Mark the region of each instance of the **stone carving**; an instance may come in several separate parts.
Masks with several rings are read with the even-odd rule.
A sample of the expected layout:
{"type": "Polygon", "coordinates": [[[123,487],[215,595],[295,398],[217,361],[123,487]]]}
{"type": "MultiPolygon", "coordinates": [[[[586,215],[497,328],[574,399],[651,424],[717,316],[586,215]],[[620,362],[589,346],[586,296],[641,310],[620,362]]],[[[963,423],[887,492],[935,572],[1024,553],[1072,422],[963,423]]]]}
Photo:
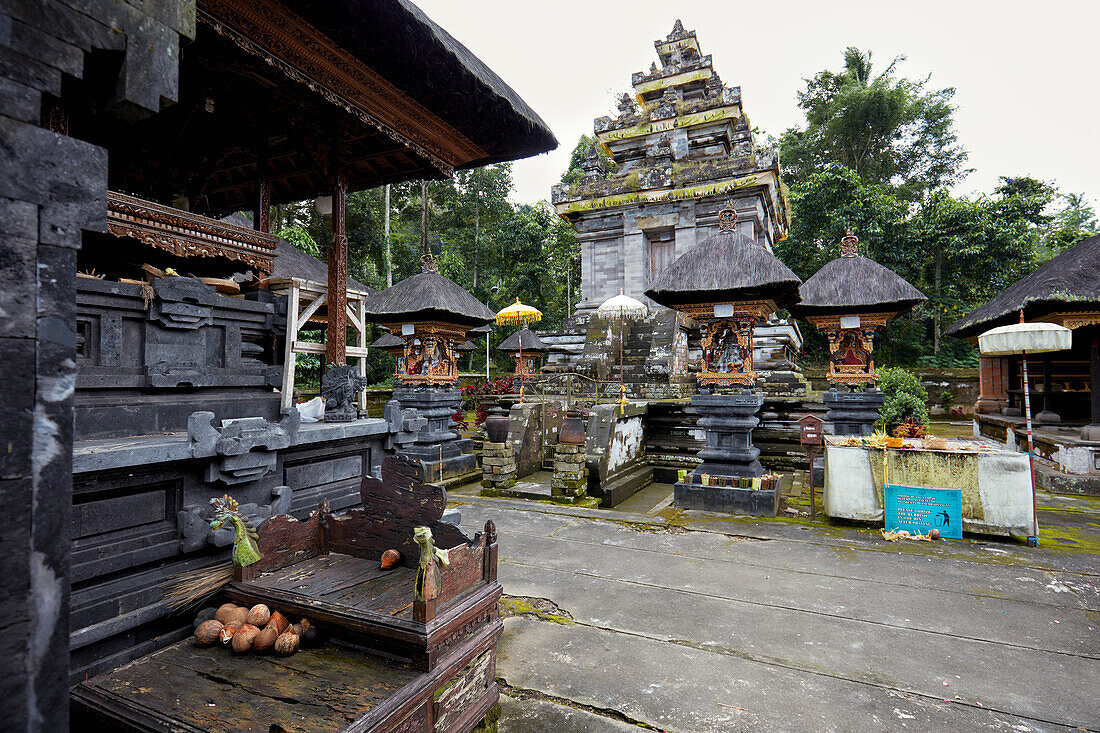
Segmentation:
{"type": "Polygon", "coordinates": [[[149,312],[149,320],[157,322],[168,329],[195,330],[213,323],[213,308],[217,295],[213,288],[194,278],[184,277],[165,277],[154,280],[153,287],[155,297],[149,312]]]}
{"type": "Polygon", "coordinates": [[[636,106],[633,97],[627,93],[619,94],[617,101],[617,107],[620,113],[619,118],[622,119],[630,116],[636,114],[636,106]]]}
{"type": "Polygon", "coordinates": [[[392,450],[414,442],[419,432],[428,426],[427,418],[420,416],[415,408],[409,408],[403,409],[398,401],[392,399],[386,403],[384,410],[384,418],[387,422],[389,435],[386,448],[392,450]]]}
{"type": "MultiPolygon", "coordinates": [[[[235,538],[234,528],[211,529],[210,525],[215,513],[209,504],[185,505],[177,514],[177,525],[181,535],[180,548],[182,552],[192,552],[207,546],[224,547],[233,543],[235,538]]],[[[243,504],[238,507],[238,514],[256,527],[272,516],[289,513],[294,492],[287,486],[276,486],[271,491],[272,502],[266,505],[254,503],[243,504]]]]}
{"type": "Polygon", "coordinates": [[[300,418],[298,411],[292,408],[278,423],[273,424],[259,417],[224,420],[220,428],[213,426],[214,412],[201,411],[192,413],[188,421],[188,433],[193,458],[211,458],[204,475],[204,480],[209,483],[220,481],[226,484],[236,484],[256,480],[276,469],[276,451],[293,445],[296,439],[300,418]]]}
{"type": "Polygon", "coordinates": [[[713,74],[706,80],[704,88],[706,97],[713,99],[721,98],[723,90],[723,85],[720,78],[717,74],[713,74]]]}
{"type": "Polygon", "coordinates": [[[672,88],[666,89],[657,106],[651,113],[650,118],[653,121],[675,118],[677,113],[676,108],[679,99],[676,93],[672,88]]]}
{"type": "Polygon", "coordinates": [[[325,422],[348,422],[358,418],[358,410],[355,404],[355,395],[367,386],[367,379],[359,375],[355,366],[343,365],[329,368],[322,377],[321,394],[326,403],[325,412],[325,422]]]}

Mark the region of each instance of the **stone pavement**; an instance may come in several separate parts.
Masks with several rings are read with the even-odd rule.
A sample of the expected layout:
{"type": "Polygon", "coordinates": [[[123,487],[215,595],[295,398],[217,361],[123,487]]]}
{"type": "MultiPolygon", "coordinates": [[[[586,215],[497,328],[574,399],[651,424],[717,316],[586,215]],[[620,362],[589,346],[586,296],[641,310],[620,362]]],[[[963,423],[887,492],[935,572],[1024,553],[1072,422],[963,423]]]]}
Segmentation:
{"type": "Polygon", "coordinates": [[[505,623],[497,672],[504,694],[500,733],[655,730],[709,733],[720,731],[1059,731],[1100,729],[1100,500],[1044,496],[1041,524],[1047,531],[1042,548],[1030,549],[1018,542],[969,538],[959,541],[888,543],[873,528],[796,520],[767,520],[678,511],[661,501],[659,488],[638,505],[653,507],[648,513],[589,510],[514,499],[486,499],[461,490],[451,493],[469,531],[493,517],[499,532],[505,623]]]}

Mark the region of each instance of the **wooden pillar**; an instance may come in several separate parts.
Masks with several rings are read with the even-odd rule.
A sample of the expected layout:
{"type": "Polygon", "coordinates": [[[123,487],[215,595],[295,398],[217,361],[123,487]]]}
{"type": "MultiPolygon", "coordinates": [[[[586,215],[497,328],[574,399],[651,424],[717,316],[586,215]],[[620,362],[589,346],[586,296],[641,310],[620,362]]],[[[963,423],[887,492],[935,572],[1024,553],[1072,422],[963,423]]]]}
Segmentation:
{"type": "Polygon", "coordinates": [[[332,195],[332,241],[328,255],[328,286],[326,347],[327,365],[332,366],[346,365],[347,295],[346,291],[347,279],[347,238],[345,232],[345,199],[347,184],[346,172],[338,168],[332,195]]]}
{"type": "Polygon", "coordinates": [[[253,214],[254,229],[266,233],[270,233],[270,227],[271,189],[270,180],[265,177],[262,177],[257,180],[257,192],[253,214]]]}
{"type": "Polygon", "coordinates": [[[1091,339],[1090,360],[1090,381],[1091,403],[1091,424],[1096,427],[1096,433],[1100,433],[1100,334],[1094,332],[1091,339]]]}

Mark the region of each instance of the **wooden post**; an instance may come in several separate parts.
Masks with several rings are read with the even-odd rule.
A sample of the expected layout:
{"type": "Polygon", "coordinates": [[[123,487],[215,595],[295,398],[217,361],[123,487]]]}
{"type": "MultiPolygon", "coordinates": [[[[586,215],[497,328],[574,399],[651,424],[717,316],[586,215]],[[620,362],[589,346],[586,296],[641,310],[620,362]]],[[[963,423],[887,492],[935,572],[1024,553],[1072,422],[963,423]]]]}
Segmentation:
{"type": "Polygon", "coordinates": [[[337,366],[346,364],[347,296],[347,238],[345,232],[345,199],[347,184],[346,173],[338,168],[332,194],[332,241],[328,255],[328,282],[326,352],[328,366],[337,366]]]}
{"type": "Polygon", "coordinates": [[[1091,340],[1090,367],[1091,415],[1091,425],[1100,426],[1100,335],[1094,334],[1091,340]]]}
{"type": "Polygon", "coordinates": [[[253,219],[254,229],[266,233],[270,233],[271,225],[270,219],[271,197],[271,187],[270,180],[266,178],[261,178],[257,180],[257,195],[256,199],[253,219]]]}

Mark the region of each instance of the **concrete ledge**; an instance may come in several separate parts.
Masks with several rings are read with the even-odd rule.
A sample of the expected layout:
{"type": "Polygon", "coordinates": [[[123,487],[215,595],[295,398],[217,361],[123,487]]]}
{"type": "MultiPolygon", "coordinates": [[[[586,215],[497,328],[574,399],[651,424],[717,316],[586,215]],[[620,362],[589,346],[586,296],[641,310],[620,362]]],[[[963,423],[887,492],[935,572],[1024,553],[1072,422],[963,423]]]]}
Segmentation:
{"type": "Polygon", "coordinates": [[[590,480],[588,492],[590,496],[600,500],[600,506],[604,508],[611,508],[617,505],[653,482],[653,467],[644,463],[639,463],[632,467],[620,472],[610,481],[605,485],[594,488],[590,480]]]}
{"type": "Polygon", "coordinates": [[[674,505],[681,508],[734,514],[776,517],[781,489],[760,490],[693,484],[677,483],[674,488],[674,505]]]}
{"type": "Polygon", "coordinates": [[[1050,493],[1089,496],[1100,496],[1100,475],[1090,475],[1070,474],[1046,467],[1036,465],[1036,488],[1050,493]]]}

